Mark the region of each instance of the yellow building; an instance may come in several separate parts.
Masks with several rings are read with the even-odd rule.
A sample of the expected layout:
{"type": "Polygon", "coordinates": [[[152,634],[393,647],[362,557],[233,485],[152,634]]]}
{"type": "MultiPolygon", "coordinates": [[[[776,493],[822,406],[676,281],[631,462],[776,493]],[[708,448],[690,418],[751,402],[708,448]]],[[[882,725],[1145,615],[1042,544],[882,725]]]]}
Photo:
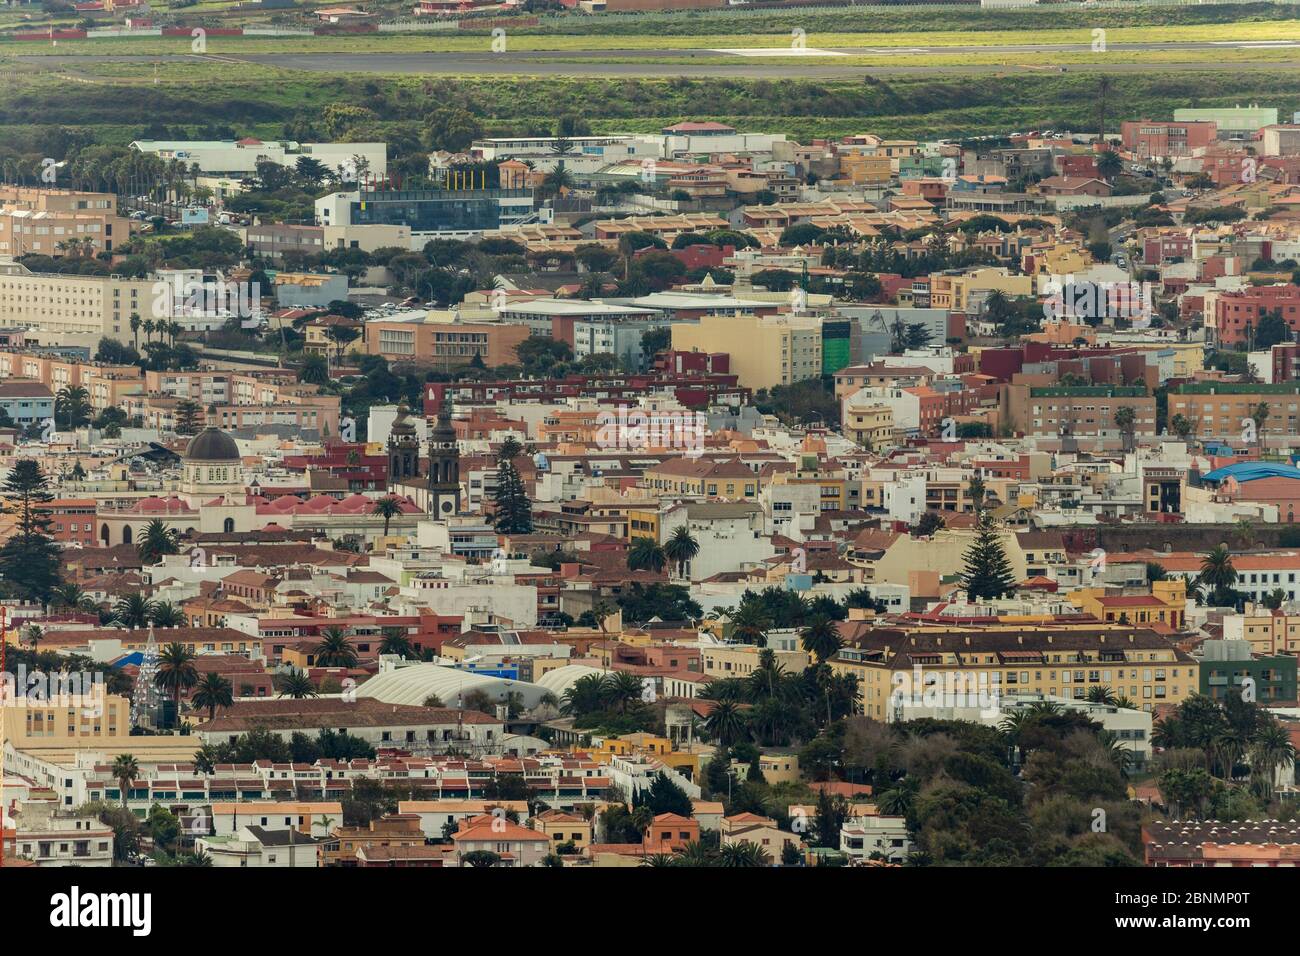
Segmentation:
{"type": "Polygon", "coordinates": [[[3,721],[3,741],[16,749],[114,746],[126,743],[130,737],[130,701],[122,696],[102,694],[91,689],[64,697],[54,696],[49,701],[20,697],[11,705],[0,708],[0,717],[3,721]]]}
{"type": "Polygon", "coordinates": [[[738,376],[739,385],[753,389],[766,389],[818,377],[822,374],[822,335],[820,318],[810,316],[704,315],[695,323],[675,323],[672,327],[672,350],[711,353],[724,352],[730,354],[730,371],[738,376]]]}
{"type": "Polygon", "coordinates": [[[845,622],[840,627],[847,644],[829,663],[835,673],[855,675],[859,681],[859,712],[878,720],[892,720],[891,698],[900,693],[913,700],[945,706],[987,706],[991,695],[1040,694],[1083,700],[1092,688],[1107,688],[1148,712],[1157,704],[1177,704],[1199,690],[1199,663],[1162,636],[1148,629],[1100,625],[1082,628],[1021,625],[1013,628],[908,630],[899,628],[873,628],[866,622],[845,622]]]}
{"type": "Polygon", "coordinates": [[[1186,581],[1180,577],[1173,580],[1153,582],[1151,595],[1119,595],[1107,594],[1107,588],[1079,588],[1066,595],[1071,603],[1102,622],[1141,625],[1161,624],[1180,630],[1185,623],[1186,581]]]}
{"type": "Polygon", "coordinates": [[[1093,266],[1093,259],[1087,251],[1072,243],[1058,242],[1045,247],[1030,250],[1033,260],[1033,273],[1057,276],[1065,276],[1083,273],[1093,266]]]}
{"type": "Polygon", "coordinates": [[[592,823],[580,815],[552,809],[533,817],[530,822],[534,829],[546,835],[550,841],[553,850],[571,842],[579,852],[586,852],[592,842],[592,823]]]}
{"type": "Polygon", "coordinates": [[[696,752],[675,750],[669,738],[642,732],[595,740],[591,752],[592,759],[598,763],[607,763],[614,757],[646,756],[651,757],[691,780],[698,779],[700,768],[700,755],[696,752]]]}
{"type": "Polygon", "coordinates": [[[894,427],[893,412],[891,406],[884,404],[872,404],[865,406],[850,406],[846,408],[843,424],[844,434],[854,442],[868,449],[884,448],[893,443],[894,427]]]}
{"type": "Polygon", "coordinates": [[[976,294],[998,291],[1009,297],[1033,297],[1035,293],[1035,280],[1033,276],[1015,275],[1003,268],[990,267],[973,270],[963,275],[953,275],[931,274],[930,279],[930,307],[966,312],[972,296],[976,294]]]}
{"type": "Polygon", "coordinates": [[[657,510],[637,509],[628,512],[628,540],[638,537],[647,537],[656,541],[660,541],[660,516],[657,510]]]}
{"type": "Polygon", "coordinates": [[[862,153],[845,153],[840,156],[840,166],[841,178],[858,185],[890,182],[896,165],[889,157],[881,155],[875,156],[862,153]]]}
{"type": "MultiPolygon", "coordinates": [[[[757,474],[738,459],[716,460],[701,457],[697,458],[683,457],[668,459],[643,471],[641,485],[658,496],[684,495],[734,500],[755,498],[759,492],[759,480],[757,474]]],[[[643,513],[645,509],[638,509],[636,513],[643,513]]]]}
{"type": "MultiPolygon", "coordinates": [[[[701,647],[701,671],[706,676],[719,679],[747,677],[760,667],[761,648],[753,645],[738,644],[715,646],[706,645],[701,647]]],[[[773,650],[776,661],[790,673],[800,672],[808,667],[810,662],[809,654],[802,650],[773,650]]]]}
{"type": "Polygon", "coordinates": [[[7,326],[26,328],[28,339],[45,344],[67,344],[61,336],[82,335],[87,337],[108,336],[125,342],[131,338],[130,317],[135,313],[143,319],[172,317],[169,306],[160,313],[156,308],[155,280],[139,280],[110,276],[34,273],[18,262],[2,262],[0,266],[0,311],[7,326]]]}
{"type": "Polygon", "coordinates": [[[1271,612],[1261,605],[1247,604],[1245,613],[1229,615],[1223,619],[1223,638],[1227,640],[1249,641],[1253,653],[1262,656],[1272,656],[1280,654],[1300,654],[1300,615],[1292,615],[1281,612],[1271,612]]]}
{"type": "Polygon", "coordinates": [[[766,783],[773,786],[782,783],[794,783],[800,780],[799,758],[796,752],[770,752],[761,754],[759,760],[760,770],[766,783]]]}

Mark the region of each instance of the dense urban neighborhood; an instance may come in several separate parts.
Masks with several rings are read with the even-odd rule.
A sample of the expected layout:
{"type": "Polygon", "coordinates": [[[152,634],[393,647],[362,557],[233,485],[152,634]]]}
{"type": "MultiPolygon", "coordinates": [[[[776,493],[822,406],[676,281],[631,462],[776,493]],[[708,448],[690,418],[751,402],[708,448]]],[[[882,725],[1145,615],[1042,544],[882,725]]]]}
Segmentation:
{"type": "MultiPolygon", "coordinates": [[[[852,108],[787,125],[707,103],[621,120],[600,101],[559,101],[527,127],[501,125],[453,87],[381,87],[269,124],[250,99],[244,116],[158,109],[105,132],[0,96],[0,866],[18,872],[54,868],[848,868],[989,867],[1268,868],[1300,865],[1300,696],[1300,96],[1220,90],[1144,104],[1121,92],[1125,74],[1052,65],[1087,94],[1070,125],[979,118],[915,136],[852,108]],[[396,108],[419,118],[418,130],[389,122],[396,108]]],[[[158,66],[195,44],[235,42],[227,67],[247,56],[398,56],[360,45],[428,39],[545,52],[555,23],[597,39],[662,16],[664,51],[622,41],[671,67],[675,23],[778,15],[672,0],[322,5],[256,0],[188,16],[181,3],[51,1],[0,8],[0,72],[16,82],[74,82],[89,66],[139,77],[130,95],[174,97],[158,66]]],[[[793,55],[811,72],[860,54],[795,32],[782,56],[740,55],[739,29],[702,50],[696,70],[724,54],[762,71],[793,55]]],[[[1104,28],[1081,41],[1081,55],[1109,54],[1104,28]]],[[[1045,4],[984,3],[1021,19],[1045,4]]]]}

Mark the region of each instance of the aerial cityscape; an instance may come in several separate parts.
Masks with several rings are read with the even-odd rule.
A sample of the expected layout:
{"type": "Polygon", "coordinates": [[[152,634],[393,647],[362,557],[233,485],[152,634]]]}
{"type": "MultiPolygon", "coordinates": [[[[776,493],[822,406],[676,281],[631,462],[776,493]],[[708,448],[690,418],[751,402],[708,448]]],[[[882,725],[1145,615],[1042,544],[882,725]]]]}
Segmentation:
{"type": "MultiPolygon", "coordinates": [[[[220,868],[1251,868],[1300,865],[1300,698],[1300,11],[1293,4],[998,0],[856,4],[823,0],[383,0],[9,0],[0,19],[0,870],[220,868]]],[[[92,926],[75,886],[52,905],[51,925],[92,926]]],[[[1111,910],[1141,913],[1120,891],[1146,884],[1114,882],[1111,910]]]]}

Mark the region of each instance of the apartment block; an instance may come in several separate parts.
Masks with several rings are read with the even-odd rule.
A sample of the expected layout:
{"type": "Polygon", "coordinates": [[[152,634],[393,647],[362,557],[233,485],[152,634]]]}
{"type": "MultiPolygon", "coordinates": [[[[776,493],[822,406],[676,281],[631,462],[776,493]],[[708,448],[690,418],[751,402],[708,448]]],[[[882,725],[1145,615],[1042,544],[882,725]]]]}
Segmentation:
{"type": "Polygon", "coordinates": [[[515,348],[531,335],[527,326],[489,323],[439,323],[397,320],[366,322],[365,329],[365,345],[367,354],[380,355],[391,361],[420,360],[440,362],[450,367],[470,362],[477,354],[488,367],[517,363],[518,359],[515,348]]]}
{"type": "Polygon", "coordinates": [[[30,338],[42,344],[67,344],[67,335],[106,336],[125,341],[131,338],[130,319],[133,313],[143,317],[151,315],[155,297],[153,280],[139,280],[108,276],[70,275],[34,273],[17,262],[0,261],[0,315],[5,316],[5,324],[26,329],[30,338]]]}
{"type": "Polygon", "coordinates": [[[60,257],[67,255],[96,255],[102,252],[110,252],[130,238],[130,221],[117,213],[117,196],[111,194],[5,185],[0,184],[0,256],[16,257],[33,254],[60,257]]]}
{"type": "Polygon", "coordinates": [[[834,672],[859,677],[859,712],[878,720],[888,720],[899,695],[921,699],[927,690],[951,696],[955,707],[983,695],[1043,694],[1083,700],[1092,687],[1108,688],[1146,711],[1159,704],[1177,704],[1200,690],[1200,664],[1155,631],[1136,627],[939,629],[909,631],[899,628],[872,628],[869,623],[850,621],[839,625],[846,646],[829,662],[834,672]]]}
{"type": "Polygon", "coordinates": [[[1120,409],[1131,408],[1134,413],[1133,429],[1136,436],[1154,436],[1156,429],[1156,401],[1143,386],[1074,386],[1034,387],[1010,384],[1006,389],[1009,415],[1016,428],[1036,437],[1083,438],[1120,438],[1121,430],[1115,419],[1120,409]]]}
{"type": "Polygon", "coordinates": [[[1240,440],[1247,429],[1253,427],[1259,439],[1289,440],[1296,435],[1300,412],[1300,383],[1293,382],[1273,385],[1232,383],[1184,383],[1168,396],[1168,413],[1171,421],[1179,414],[1194,424],[1194,436],[1202,440],[1217,438],[1240,440]],[[1268,415],[1260,421],[1253,419],[1263,405],[1268,415]]]}
{"type": "Polygon", "coordinates": [[[672,348],[676,351],[694,351],[706,353],[726,352],[730,354],[731,372],[737,375],[739,384],[754,389],[786,385],[820,376],[822,371],[822,335],[820,318],[808,316],[709,315],[701,317],[697,323],[675,324],[672,329],[672,348]]]}

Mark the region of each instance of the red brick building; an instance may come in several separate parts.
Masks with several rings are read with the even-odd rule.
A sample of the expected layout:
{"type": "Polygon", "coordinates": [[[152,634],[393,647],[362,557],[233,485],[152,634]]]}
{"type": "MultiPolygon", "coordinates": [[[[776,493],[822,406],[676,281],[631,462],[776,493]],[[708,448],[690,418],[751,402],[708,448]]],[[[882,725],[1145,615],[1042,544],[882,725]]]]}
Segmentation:
{"type": "Polygon", "coordinates": [[[1188,156],[1194,150],[1208,146],[1215,139],[1217,128],[1215,122],[1169,122],[1138,120],[1121,123],[1121,138],[1124,149],[1142,158],[1188,156]]]}
{"type": "Polygon", "coordinates": [[[86,547],[95,547],[97,543],[94,532],[95,513],[98,502],[95,498],[60,498],[50,502],[49,507],[51,522],[49,529],[50,536],[60,543],[79,544],[86,547]]]}
{"type": "Polygon", "coordinates": [[[1223,345],[1234,345],[1248,340],[1263,317],[1278,311],[1293,334],[1300,328],[1300,286],[1289,284],[1263,286],[1220,295],[1215,302],[1214,324],[1219,343],[1223,345]]]}

